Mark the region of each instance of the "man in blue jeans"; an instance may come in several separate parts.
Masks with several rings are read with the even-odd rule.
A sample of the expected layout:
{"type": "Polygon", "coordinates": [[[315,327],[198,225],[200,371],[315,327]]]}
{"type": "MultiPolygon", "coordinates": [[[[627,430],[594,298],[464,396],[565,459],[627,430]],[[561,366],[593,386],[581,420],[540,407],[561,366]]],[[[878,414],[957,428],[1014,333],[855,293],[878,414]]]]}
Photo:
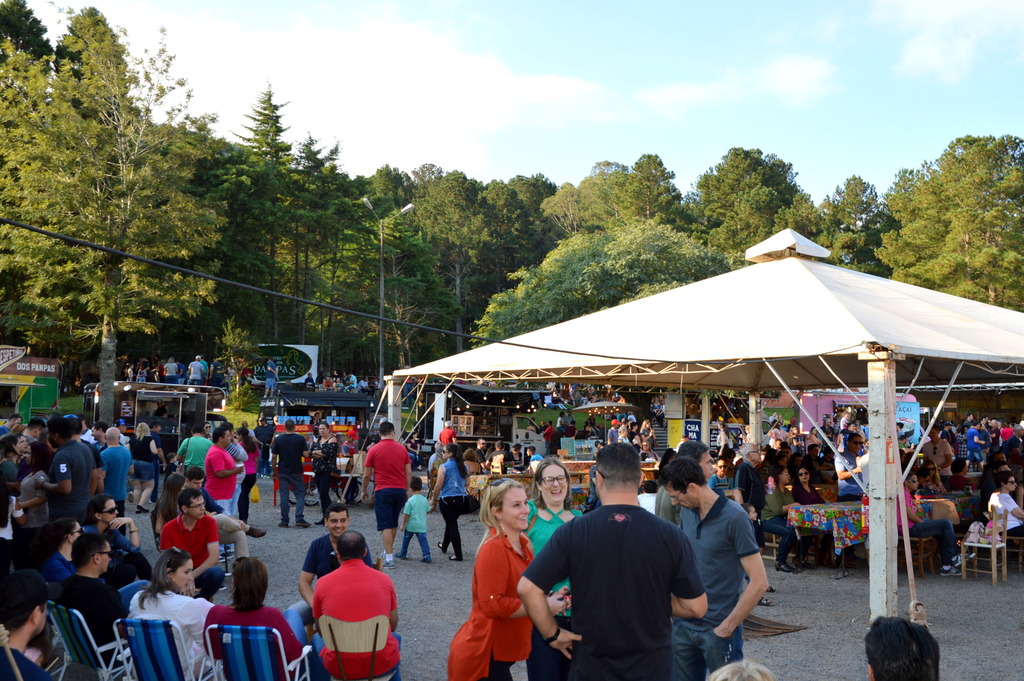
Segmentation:
{"type": "Polygon", "coordinates": [[[939,573],[944,576],[953,576],[961,574],[960,562],[961,558],[957,550],[957,542],[952,524],[948,519],[925,520],[916,515],[911,494],[917,491],[919,485],[916,473],[911,473],[904,483],[903,496],[903,504],[897,504],[897,514],[898,528],[902,528],[902,516],[905,509],[909,526],[909,535],[914,538],[929,537],[935,537],[939,544],[942,567],[939,573]]]}
{"type": "Polygon", "coordinates": [[[765,570],[748,516],[741,506],[708,486],[706,472],[699,462],[688,456],[677,456],[661,472],[660,479],[673,505],[681,506],[680,524],[691,545],[706,592],[707,612],[702,618],[677,618],[673,621],[674,681],[703,681],[707,674],[726,664],[742,659],[742,622],[751,613],[768,586],[765,570]]]}
{"type": "Polygon", "coordinates": [[[278,435],[274,440],[272,447],[272,466],[276,468],[279,485],[281,516],[280,527],[289,527],[289,496],[293,493],[296,499],[295,527],[307,529],[311,525],[304,520],[305,490],[305,482],[302,464],[302,460],[309,457],[308,446],[304,437],[295,432],[295,422],[290,419],[285,421],[285,433],[278,435]]]}

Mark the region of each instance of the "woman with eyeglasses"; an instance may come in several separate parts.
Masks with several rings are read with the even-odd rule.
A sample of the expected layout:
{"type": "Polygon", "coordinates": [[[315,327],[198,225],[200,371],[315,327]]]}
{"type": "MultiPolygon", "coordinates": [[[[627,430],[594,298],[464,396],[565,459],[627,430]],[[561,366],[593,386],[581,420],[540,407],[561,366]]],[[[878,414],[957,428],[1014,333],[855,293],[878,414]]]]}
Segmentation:
{"type": "Polygon", "coordinates": [[[917,470],[917,474],[920,492],[928,494],[942,494],[946,492],[945,488],[942,483],[936,466],[930,462],[921,465],[917,470]]]}
{"type": "Polygon", "coordinates": [[[77,572],[71,561],[71,550],[73,542],[82,532],[81,526],[76,520],[69,518],[60,518],[41,526],[32,544],[31,551],[36,560],[40,563],[43,576],[48,582],[61,582],[77,572]]]}
{"type": "Polygon", "coordinates": [[[994,475],[994,481],[996,485],[996,490],[992,495],[988,503],[989,508],[992,513],[1001,513],[1008,510],[1007,535],[1017,537],[1024,537],[1024,512],[1014,499],[1014,495],[1018,487],[1018,483],[1014,474],[1011,470],[999,470],[994,475]]]}
{"type": "Polygon", "coordinates": [[[149,580],[152,575],[152,569],[145,556],[141,553],[139,532],[132,517],[119,517],[116,503],[112,496],[104,494],[92,496],[87,506],[82,531],[89,533],[98,533],[106,538],[111,548],[109,569],[103,576],[104,580],[114,588],[119,589],[140,579],[149,580]]]}
{"type": "MultiPolygon", "coordinates": [[[[485,534],[477,553],[472,582],[472,604],[469,619],[458,631],[451,642],[448,660],[448,681],[511,681],[511,666],[517,661],[526,659],[530,653],[532,624],[518,595],[517,587],[521,576],[533,558],[534,552],[527,534],[529,511],[526,491],[518,481],[504,478],[495,481],[483,491],[480,519],[485,528],[485,534]]],[[[551,614],[558,615],[565,611],[564,589],[551,595],[547,599],[551,614]]]]}
{"type": "Polygon", "coordinates": [[[796,568],[788,563],[789,553],[797,542],[796,529],[787,525],[788,510],[796,504],[793,494],[788,488],[791,482],[788,470],[779,464],[769,468],[768,486],[765,496],[765,505],[762,512],[761,524],[764,531],[780,536],[776,557],[775,570],[790,573],[802,568],[812,568],[810,564],[805,561],[801,551],[797,551],[796,568]]]}
{"type": "Polygon", "coordinates": [[[443,555],[451,544],[455,553],[449,557],[449,561],[463,561],[463,555],[461,537],[458,524],[458,518],[470,509],[466,484],[469,474],[463,459],[463,455],[458,445],[454,443],[445,444],[445,461],[438,469],[431,505],[431,510],[439,506],[445,525],[444,537],[437,545],[443,555]]]}
{"type": "Polygon", "coordinates": [[[207,616],[214,605],[204,598],[195,598],[196,588],[193,578],[193,560],[188,551],[171,547],[160,554],[153,569],[153,580],[132,598],[129,613],[130,619],[167,620],[176,623],[182,630],[185,649],[177,651],[183,665],[192,659],[195,671],[201,670],[206,659],[203,647],[203,635],[207,616]]]}
{"type": "MultiPolygon", "coordinates": [[[[574,518],[582,515],[578,510],[571,508],[571,480],[568,469],[555,457],[546,457],[538,466],[530,490],[528,523],[526,533],[533,545],[534,554],[541,551],[557,529],[574,518]]],[[[559,651],[545,643],[542,635],[533,627],[531,651],[526,663],[529,681],[564,681],[568,678],[570,660],[559,651]]],[[[572,631],[569,609],[554,618],[560,628],[572,631]]],[[[551,589],[556,592],[564,587],[569,590],[569,583],[567,579],[551,589]]]]}

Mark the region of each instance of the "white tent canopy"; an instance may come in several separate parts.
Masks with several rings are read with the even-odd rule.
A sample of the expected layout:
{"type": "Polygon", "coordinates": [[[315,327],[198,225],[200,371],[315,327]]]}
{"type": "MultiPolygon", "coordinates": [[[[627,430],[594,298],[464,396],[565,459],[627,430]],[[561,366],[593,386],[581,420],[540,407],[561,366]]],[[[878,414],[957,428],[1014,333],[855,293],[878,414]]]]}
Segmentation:
{"type": "MultiPolygon", "coordinates": [[[[901,477],[895,450],[895,385],[946,385],[956,379],[968,383],[1014,383],[1024,374],[1024,314],[815,261],[829,252],[799,234],[787,230],[747,250],[747,257],[758,264],[652,296],[396,373],[395,377],[433,375],[450,379],[556,381],[642,386],[741,390],[755,395],[761,391],[868,386],[870,439],[871,616],[896,614],[896,507],[901,477]]],[[[757,424],[755,398],[751,422],[757,424]]]]}
{"type": "Polygon", "coordinates": [[[841,387],[832,370],[849,385],[864,385],[865,375],[858,353],[886,350],[906,358],[898,360],[896,380],[901,384],[937,385],[946,384],[959,360],[967,361],[958,379],[965,382],[1014,382],[1022,376],[1014,366],[1024,361],[1024,314],[808,259],[797,255],[755,265],[508,339],[525,347],[494,343],[420,366],[395,372],[396,376],[432,375],[450,378],[492,380],[572,381],[628,385],[728,389],[758,392],[782,387],[762,361],[770,361],[787,383],[808,389],[841,387]],[[745,303],[760,310],[756,324],[735,306],[745,303]],[[832,371],[819,360],[824,356],[832,371]]]}

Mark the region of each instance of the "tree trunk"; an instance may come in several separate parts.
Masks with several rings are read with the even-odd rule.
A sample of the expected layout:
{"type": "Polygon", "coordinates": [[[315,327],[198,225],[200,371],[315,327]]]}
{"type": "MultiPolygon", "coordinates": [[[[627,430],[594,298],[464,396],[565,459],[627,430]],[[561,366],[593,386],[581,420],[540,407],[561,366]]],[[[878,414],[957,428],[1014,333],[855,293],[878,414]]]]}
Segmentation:
{"type": "Polygon", "coordinates": [[[109,315],[105,315],[102,322],[102,334],[99,360],[100,380],[100,387],[99,420],[112,424],[114,420],[115,406],[114,384],[116,367],[117,339],[113,320],[109,315]]]}

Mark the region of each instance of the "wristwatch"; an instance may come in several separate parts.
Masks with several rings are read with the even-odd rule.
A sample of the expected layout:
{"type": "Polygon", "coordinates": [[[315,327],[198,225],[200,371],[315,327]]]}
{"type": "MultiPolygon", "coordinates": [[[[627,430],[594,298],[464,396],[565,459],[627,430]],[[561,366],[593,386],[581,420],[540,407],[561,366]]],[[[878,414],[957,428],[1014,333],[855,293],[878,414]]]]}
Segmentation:
{"type": "Polygon", "coordinates": [[[544,643],[549,645],[556,640],[557,640],[560,634],[561,629],[557,627],[555,633],[551,636],[544,639],[544,643]]]}

